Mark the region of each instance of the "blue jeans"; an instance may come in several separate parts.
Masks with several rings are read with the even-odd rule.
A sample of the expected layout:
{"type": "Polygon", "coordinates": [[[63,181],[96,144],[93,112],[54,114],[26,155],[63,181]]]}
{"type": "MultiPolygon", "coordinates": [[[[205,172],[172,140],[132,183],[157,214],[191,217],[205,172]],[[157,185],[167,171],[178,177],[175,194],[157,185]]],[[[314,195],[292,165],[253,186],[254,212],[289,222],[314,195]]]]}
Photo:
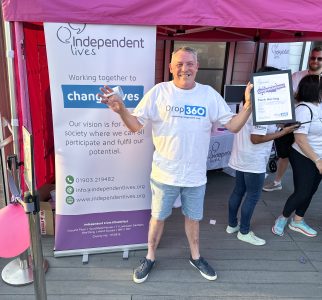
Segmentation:
{"type": "Polygon", "coordinates": [[[229,226],[236,227],[238,224],[237,214],[243,198],[246,193],[245,198],[241,207],[241,211],[240,232],[243,234],[247,234],[250,229],[250,221],[254,211],[256,205],[260,197],[264,182],[265,177],[265,173],[250,173],[246,172],[236,171],[236,180],[234,189],[229,199],[229,226]]]}

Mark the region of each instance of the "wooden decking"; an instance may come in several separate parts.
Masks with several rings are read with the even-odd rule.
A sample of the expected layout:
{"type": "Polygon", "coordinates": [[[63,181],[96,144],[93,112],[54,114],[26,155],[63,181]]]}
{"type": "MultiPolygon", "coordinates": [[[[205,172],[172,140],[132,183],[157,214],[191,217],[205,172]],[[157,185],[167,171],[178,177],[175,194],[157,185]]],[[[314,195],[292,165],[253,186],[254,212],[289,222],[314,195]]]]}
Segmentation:
{"type": "MultiPolygon", "coordinates": [[[[309,238],[288,229],[283,237],[274,236],[270,231],[275,218],[280,213],[286,199],[292,188],[290,170],[285,179],[282,191],[263,193],[254,215],[251,229],[268,243],[264,246],[253,246],[237,240],[236,234],[230,235],[225,232],[227,213],[227,199],[232,189],[234,179],[224,173],[212,171],[208,173],[208,182],[205,206],[205,217],[201,224],[201,253],[218,272],[218,280],[209,283],[188,263],[189,251],[184,231],[183,220],[180,209],[176,209],[166,224],[164,235],[158,250],[156,266],[145,283],[139,285],[132,282],[132,271],[138,264],[139,258],[145,255],[145,251],[132,251],[128,260],[122,260],[122,253],[90,255],[88,265],[82,265],[81,257],[53,258],[53,237],[47,237],[43,239],[44,254],[50,265],[46,278],[48,299],[67,300],[150,300],[189,300],[232,299],[242,300],[263,299],[322,299],[322,187],[316,194],[306,216],[307,222],[319,231],[317,238],[309,238]],[[216,221],[215,226],[208,223],[211,219],[216,221]]],[[[18,287],[9,286],[0,281],[0,300],[29,300],[34,299],[33,285],[18,287]]],[[[10,260],[0,259],[1,271],[10,260]]]]}

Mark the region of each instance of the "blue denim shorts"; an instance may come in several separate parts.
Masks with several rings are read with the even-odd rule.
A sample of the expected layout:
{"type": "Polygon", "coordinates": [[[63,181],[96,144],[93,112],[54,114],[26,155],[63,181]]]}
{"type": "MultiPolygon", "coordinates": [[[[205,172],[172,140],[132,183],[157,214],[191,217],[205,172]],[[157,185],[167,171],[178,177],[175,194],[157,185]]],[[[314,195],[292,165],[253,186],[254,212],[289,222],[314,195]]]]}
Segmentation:
{"type": "Polygon", "coordinates": [[[183,215],[187,217],[192,220],[199,221],[203,218],[203,208],[205,192],[206,185],[195,187],[181,187],[163,184],[151,179],[150,184],[151,182],[152,198],[151,213],[152,217],[158,220],[162,221],[171,215],[173,206],[175,201],[179,195],[181,196],[182,210],[183,215]]]}

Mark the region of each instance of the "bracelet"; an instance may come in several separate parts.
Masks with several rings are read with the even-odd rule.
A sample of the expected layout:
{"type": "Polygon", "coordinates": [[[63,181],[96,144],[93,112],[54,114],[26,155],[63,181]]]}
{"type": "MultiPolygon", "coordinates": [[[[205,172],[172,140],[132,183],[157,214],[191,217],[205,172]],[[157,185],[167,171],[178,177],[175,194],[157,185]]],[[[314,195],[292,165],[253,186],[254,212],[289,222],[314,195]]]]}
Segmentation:
{"type": "Polygon", "coordinates": [[[315,165],[320,159],[321,161],[321,157],[320,157],[314,160],[315,165]]]}

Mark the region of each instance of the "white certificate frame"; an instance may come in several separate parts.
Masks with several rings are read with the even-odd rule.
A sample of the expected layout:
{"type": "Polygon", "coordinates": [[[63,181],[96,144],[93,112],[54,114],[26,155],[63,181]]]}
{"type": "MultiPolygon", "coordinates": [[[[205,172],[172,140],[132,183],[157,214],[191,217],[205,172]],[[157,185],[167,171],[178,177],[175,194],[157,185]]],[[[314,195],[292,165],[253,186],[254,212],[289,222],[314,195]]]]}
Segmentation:
{"type": "Polygon", "coordinates": [[[291,70],[285,70],[281,71],[265,72],[251,74],[251,82],[254,86],[251,92],[252,108],[253,121],[254,125],[279,124],[295,122],[295,106],[292,83],[291,70]]]}

